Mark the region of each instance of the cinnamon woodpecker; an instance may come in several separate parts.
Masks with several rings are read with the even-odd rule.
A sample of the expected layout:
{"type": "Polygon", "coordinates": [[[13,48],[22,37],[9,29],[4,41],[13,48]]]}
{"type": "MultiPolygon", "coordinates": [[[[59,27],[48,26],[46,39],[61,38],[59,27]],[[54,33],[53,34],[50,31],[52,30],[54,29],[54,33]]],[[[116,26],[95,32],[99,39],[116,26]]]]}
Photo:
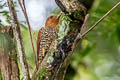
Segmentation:
{"type": "Polygon", "coordinates": [[[40,63],[41,63],[41,62],[45,56],[48,51],[50,46],[52,42],[55,38],[57,35],[57,28],[61,14],[57,16],[56,15],[52,15],[48,17],[46,21],[45,26],[40,29],[38,34],[37,41],[37,62],[40,63]]]}

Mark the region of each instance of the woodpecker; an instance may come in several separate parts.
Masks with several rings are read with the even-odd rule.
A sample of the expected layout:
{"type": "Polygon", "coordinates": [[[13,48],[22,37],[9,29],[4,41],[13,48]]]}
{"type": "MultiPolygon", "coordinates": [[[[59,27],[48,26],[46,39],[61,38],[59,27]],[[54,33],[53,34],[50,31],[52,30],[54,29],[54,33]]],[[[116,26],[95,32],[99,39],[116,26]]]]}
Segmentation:
{"type": "Polygon", "coordinates": [[[60,15],[56,16],[58,15],[52,15],[48,17],[46,21],[45,26],[40,29],[38,33],[37,42],[37,59],[38,63],[42,63],[41,62],[45,56],[48,51],[50,46],[52,42],[55,38],[56,36],[57,38],[57,31],[58,33],[57,28],[61,14],[60,15]]]}

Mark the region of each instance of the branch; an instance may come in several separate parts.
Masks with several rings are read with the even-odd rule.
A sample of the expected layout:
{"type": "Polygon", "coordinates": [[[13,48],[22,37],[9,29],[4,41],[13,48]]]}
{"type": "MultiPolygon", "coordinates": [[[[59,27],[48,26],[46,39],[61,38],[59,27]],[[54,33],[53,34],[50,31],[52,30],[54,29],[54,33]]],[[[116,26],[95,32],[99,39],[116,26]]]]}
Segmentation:
{"type": "Polygon", "coordinates": [[[101,21],[105,18],[115,9],[120,5],[120,2],[119,2],[114,6],[103,16],[90,28],[82,34],[82,38],[83,37],[89,32],[95,28],[101,21]]]}
{"type": "Polygon", "coordinates": [[[26,60],[25,53],[22,40],[20,28],[19,23],[17,18],[16,9],[15,11],[13,0],[7,0],[10,12],[12,20],[12,26],[15,38],[16,38],[18,50],[20,62],[21,64],[22,73],[25,80],[30,80],[29,72],[28,65],[26,60]]]}
{"type": "Polygon", "coordinates": [[[25,4],[25,0],[23,0],[23,5],[21,2],[22,0],[18,0],[20,6],[22,10],[26,20],[29,30],[30,38],[32,46],[33,52],[33,54],[35,58],[36,67],[37,65],[37,61],[35,51],[33,41],[31,28],[28,17],[26,10],[25,4]]]}

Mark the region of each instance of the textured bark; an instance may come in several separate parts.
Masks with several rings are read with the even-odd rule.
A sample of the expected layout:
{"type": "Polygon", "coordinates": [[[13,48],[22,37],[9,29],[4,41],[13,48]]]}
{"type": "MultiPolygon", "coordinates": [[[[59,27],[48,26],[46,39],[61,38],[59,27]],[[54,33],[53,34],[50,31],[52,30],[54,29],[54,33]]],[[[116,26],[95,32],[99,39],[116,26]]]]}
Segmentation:
{"type": "Polygon", "coordinates": [[[7,54],[3,54],[1,57],[1,59],[2,59],[0,63],[1,63],[1,71],[5,78],[5,80],[11,80],[11,70],[10,59],[8,55],[7,54]]]}
{"type": "Polygon", "coordinates": [[[1,63],[0,67],[1,71],[2,74],[5,79],[6,80],[19,80],[19,72],[18,67],[16,62],[13,58],[13,56],[11,56],[7,53],[0,53],[1,54],[2,54],[4,55],[0,55],[1,60],[0,61],[0,65],[1,63]]]}
{"type": "Polygon", "coordinates": [[[20,80],[20,77],[19,70],[17,62],[17,57],[16,59],[17,55],[16,57],[13,52],[9,53],[11,54],[10,57],[11,70],[11,80],[20,80]]]}
{"type": "Polygon", "coordinates": [[[2,71],[0,71],[2,75],[1,79],[10,80],[19,80],[19,71],[17,61],[17,56],[15,51],[16,51],[14,47],[13,42],[14,39],[12,39],[13,35],[11,33],[10,27],[9,27],[5,28],[5,30],[0,30],[0,35],[1,39],[0,40],[0,70],[2,71]],[[6,30],[6,28],[7,29],[7,33],[6,30]]]}
{"type": "Polygon", "coordinates": [[[25,53],[22,40],[20,28],[17,17],[16,11],[14,7],[13,0],[7,0],[8,2],[8,4],[11,16],[12,20],[12,26],[14,35],[16,39],[18,51],[20,62],[23,76],[25,80],[30,80],[29,72],[28,65],[26,60],[25,53]]]}

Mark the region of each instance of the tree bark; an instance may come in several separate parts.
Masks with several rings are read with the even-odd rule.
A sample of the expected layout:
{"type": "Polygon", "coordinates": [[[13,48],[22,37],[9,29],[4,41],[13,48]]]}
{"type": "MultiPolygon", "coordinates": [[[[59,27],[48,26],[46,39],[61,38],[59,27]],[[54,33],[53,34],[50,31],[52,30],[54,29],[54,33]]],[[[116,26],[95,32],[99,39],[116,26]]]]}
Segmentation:
{"type": "Polygon", "coordinates": [[[9,30],[11,29],[8,27],[5,29],[5,31],[1,31],[0,29],[0,66],[1,80],[3,79],[4,80],[4,79],[7,80],[19,80],[20,79],[19,76],[19,71],[17,61],[17,56],[15,50],[16,52],[15,48],[16,49],[14,46],[13,40],[15,40],[10,36],[14,36],[13,35],[9,35],[9,33],[10,32],[12,31],[9,31],[7,30],[10,29],[9,30]],[[7,32],[6,33],[6,29],[7,31],[9,32],[7,32]]]}

